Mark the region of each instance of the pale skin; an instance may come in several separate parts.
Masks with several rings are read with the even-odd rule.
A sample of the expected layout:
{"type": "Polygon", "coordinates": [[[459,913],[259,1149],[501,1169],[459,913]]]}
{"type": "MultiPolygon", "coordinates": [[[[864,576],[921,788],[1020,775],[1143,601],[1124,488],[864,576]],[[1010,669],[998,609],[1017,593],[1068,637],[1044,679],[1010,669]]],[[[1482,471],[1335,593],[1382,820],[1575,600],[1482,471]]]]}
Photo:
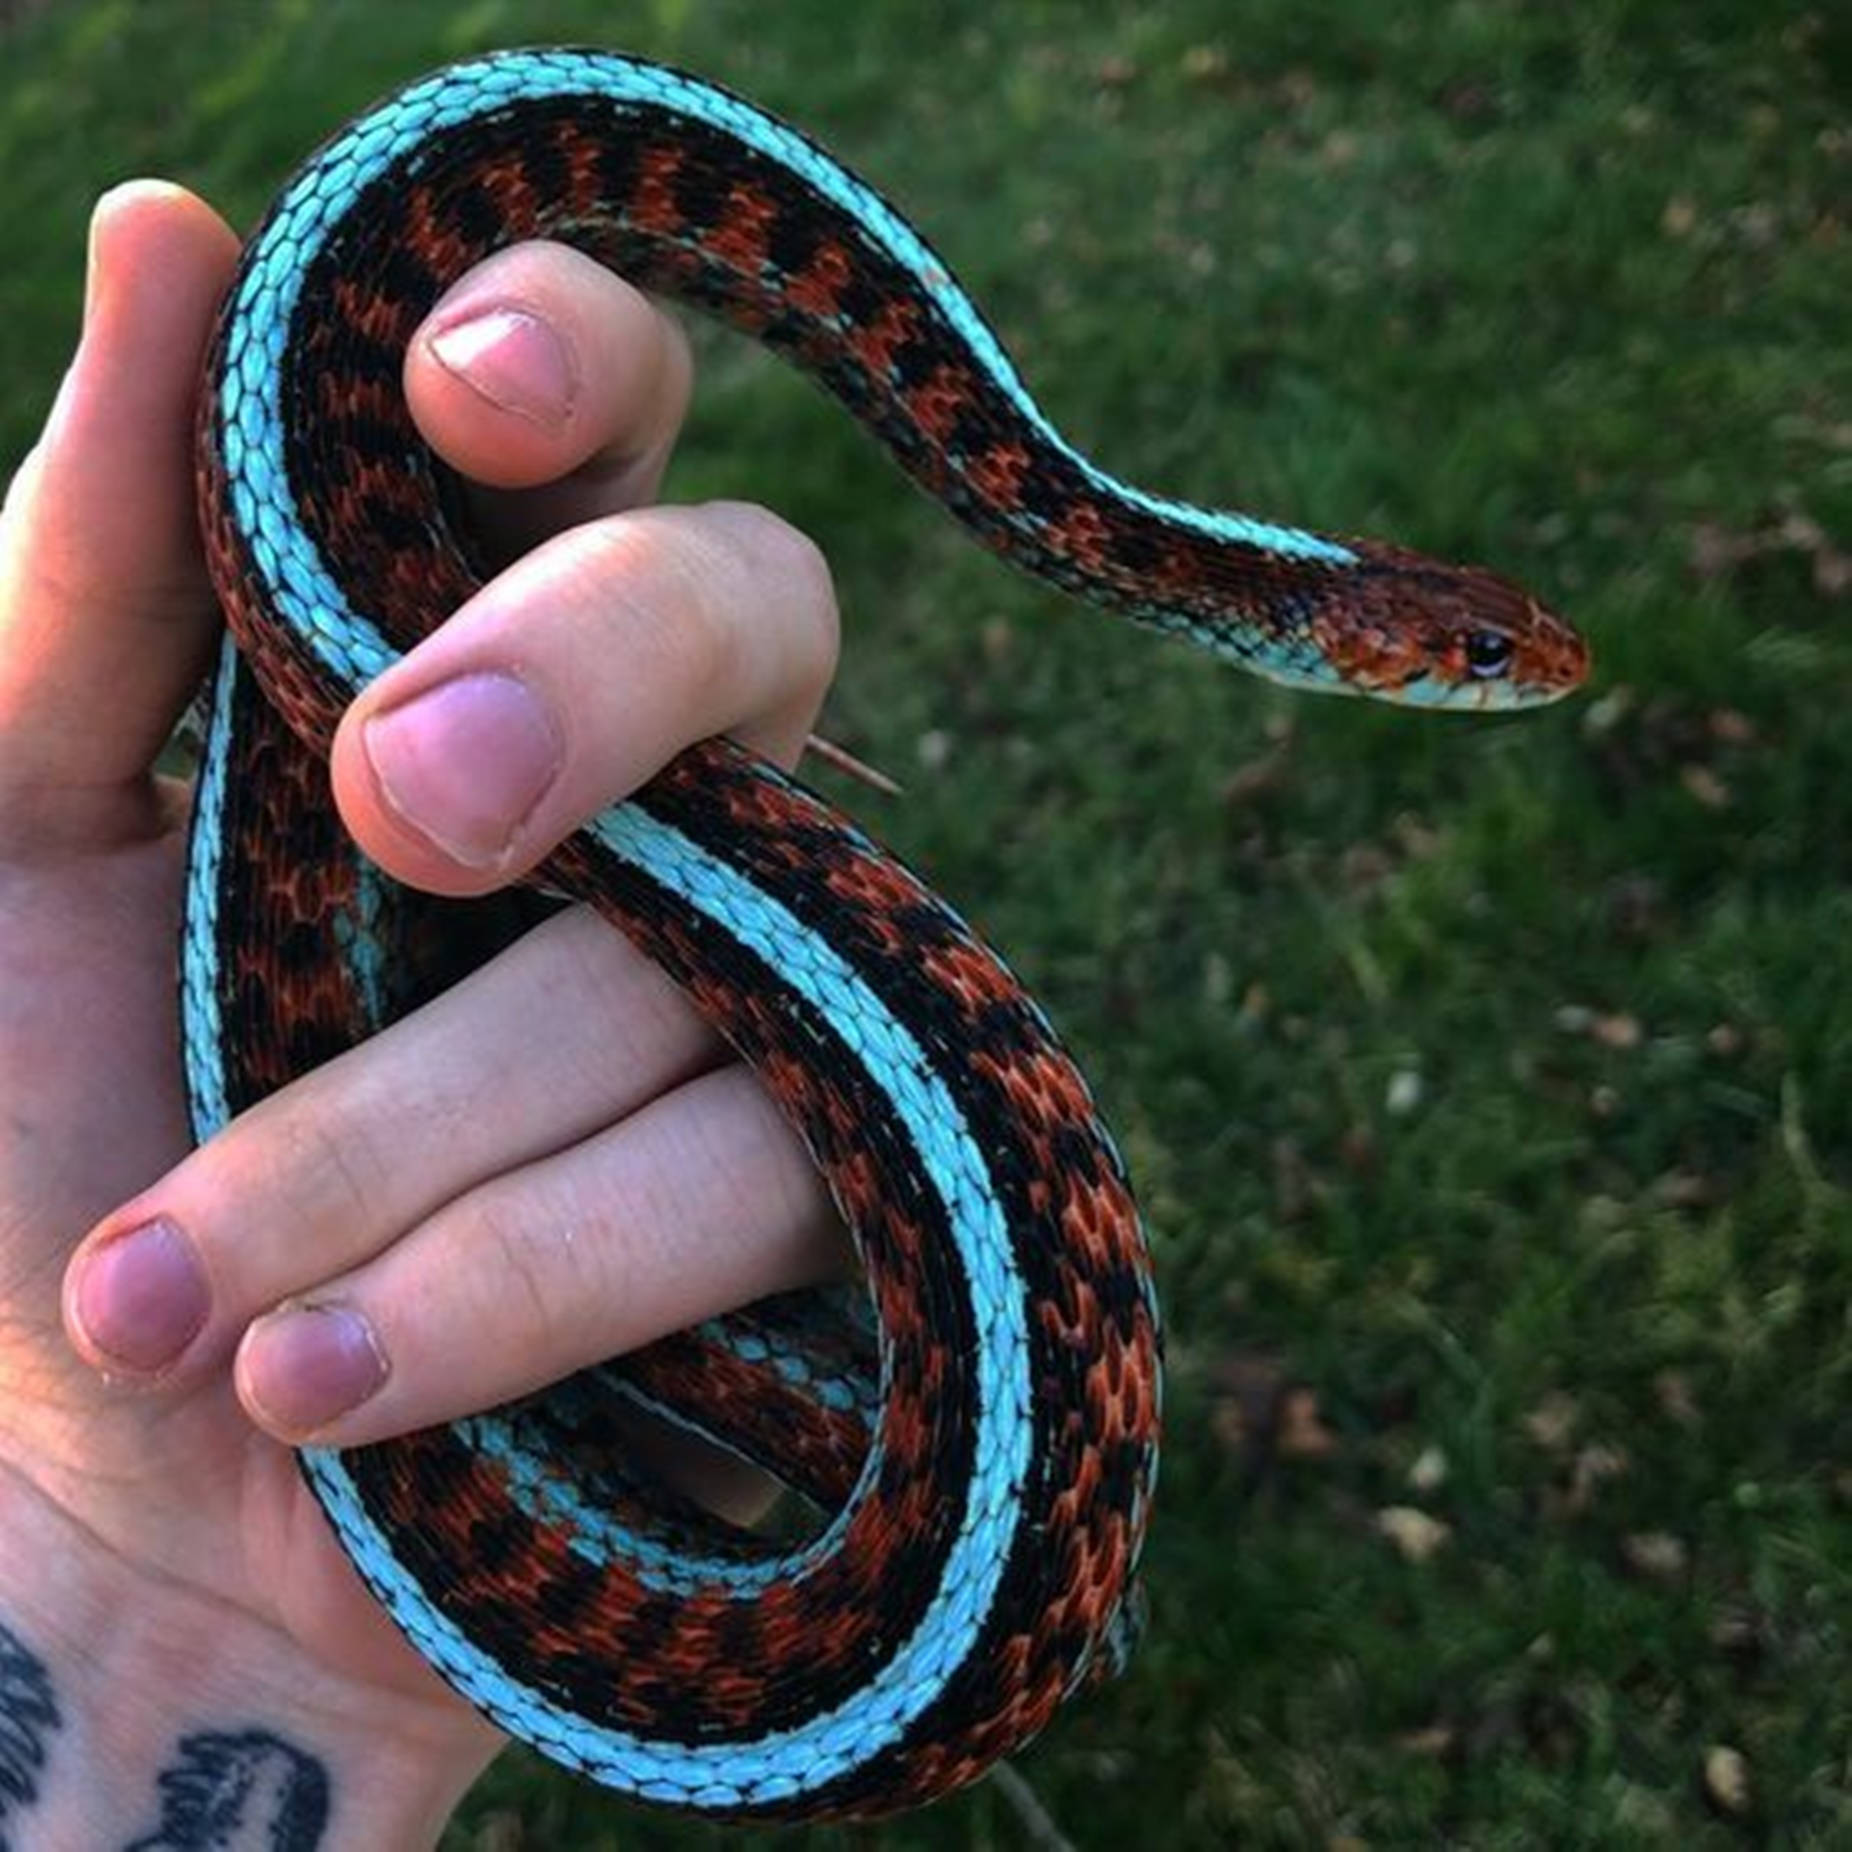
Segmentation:
{"type": "MultiPolygon", "coordinates": [[[[815,1173],[767,1100],[656,971],[584,912],[551,921],[447,998],[188,1149],[174,1023],[175,940],[186,795],[152,769],[213,648],[217,622],[194,532],[189,424],[200,353],[238,246],[219,216],[179,188],[142,182],[105,196],[94,223],[84,332],[70,375],[0,517],[0,1546],[0,1626],[45,1678],[59,1719],[31,1724],[43,1752],[28,1805],[0,1816],[22,1845],[125,1843],[157,1822],[156,1779],[189,1731],[261,1731],[327,1775],[329,1845],[426,1845],[501,1741],[429,1675],[362,1591],[293,1470],[289,1442],[361,1443],[483,1407],[729,1306],[839,1271],[845,1247],[815,1173]]],[[[357,701],[337,737],[331,786],[347,828],[392,875],[447,895],[503,884],[692,741],[723,730],[787,765],[798,756],[835,663],[837,620],[828,574],[812,545],[761,509],[655,505],[692,381],[677,327],[641,295],[568,250],[530,245],[484,264],[442,301],[407,355],[407,398],[427,439],[482,490],[481,515],[511,564],[475,601],[357,701]]],[[[687,1468],[717,1498],[743,1495],[710,1461],[687,1468]]]]}

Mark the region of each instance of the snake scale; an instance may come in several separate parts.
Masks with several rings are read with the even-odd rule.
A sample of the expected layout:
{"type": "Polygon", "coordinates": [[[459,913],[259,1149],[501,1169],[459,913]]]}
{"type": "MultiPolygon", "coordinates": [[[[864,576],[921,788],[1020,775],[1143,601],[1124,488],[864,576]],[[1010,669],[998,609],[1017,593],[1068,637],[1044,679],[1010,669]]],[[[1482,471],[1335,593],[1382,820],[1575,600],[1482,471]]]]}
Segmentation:
{"type": "MultiPolygon", "coordinates": [[[[489,1717],[561,1763],[638,1797],[727,1817],[874,1817],[972,1780],[1123,1653],[1158,1452],[1160,1336],[1149,1261],[1119,1156],[1041,1010],[948,906],[832,807],[723,739],[701,744],[567,842],[533,877],[538,890],[592,905],[673,975],[775,1096],[825,1176],[864,1262],[861,1286],[747,1307],[492,1414],[369,1448],[305,1451],[301,1466],[357,1569],[423,1657],[489,1717]],[[624,1441],[641,1409],[762,1464],[817,1514],[807,1535],[779,1538],[726,1526],[648,1476],[624,1441]]],[[[1371,541],[1340,540],[1156,497],[1109,476],[1056,434],[972,302],[905,219],[809,138],[715,84],[613,52],[568,49],[494,53],[417,81],[341,130],[288,183],[249,242],[209,354],[198,428],[202,525],[229,636],[213,681],[191,847],[182,959],[183,1040],[197,1137],[430,994],[515,922],[403,892],[355,855],[330,813],[321,761],[345,704],[480,583],[457,497],[414,433],[398,387],[404,348],[445,287],[493,249],[521,239],[564,239],[646,288],[716,314],[820,380],[979,541],[1043,579],[1279,681],[1480,710],[1538,703],[1577,684],[1587,660],[1577,633],[1506,580],[1371,541]]]]}

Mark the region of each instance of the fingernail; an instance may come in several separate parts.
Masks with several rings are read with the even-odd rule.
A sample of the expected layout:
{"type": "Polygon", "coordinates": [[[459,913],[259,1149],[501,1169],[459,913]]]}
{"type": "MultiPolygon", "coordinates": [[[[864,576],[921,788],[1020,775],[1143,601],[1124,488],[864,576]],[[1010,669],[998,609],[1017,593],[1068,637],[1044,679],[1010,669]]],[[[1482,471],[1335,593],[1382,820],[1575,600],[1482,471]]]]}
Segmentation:
{"type": "Polygon", "coordinates": [[[564,343],[549,324],[527,311],[499,306],[470,316],[429,336],[427,345],[438,362],[493,405],[551,429],[563,425],[571,414],[575,392],[572,364],[564,343]]]}
{"type": "Polygon", "coordinates": [[[390,1372],[386,1356],[369,1321],[360,1312],[346,1306],[302,1303],[285,1307],[255,1322],[247,1336],[239,1366],[244,1394],[267,1425],[283,1433],[304,1436],[315,1433],[361,1405],[381,1387],[390,1372]]]}
{"type": "Polygon", "coordinates": [[[443,683],[366,721],[363,733],[364,748],[385,801],[401,820],[459,863],[470,868],[492,868],[507,857],[513,841],[558,774],[564,756],[560,732],[545,704],[523,681],[506,674],[482,672],[443,683]]]}
{"type": "Polygon", "coordinates": [[[107,1360],[137,1374],[154,1374],[175,1361],[205,1324],[210,1308],[209,1285],[190,1242],[172,1222],[159,1218],[108,1240],[82,1259],[73,1291],[74,1314],[88,1342],[107,1360]]]}

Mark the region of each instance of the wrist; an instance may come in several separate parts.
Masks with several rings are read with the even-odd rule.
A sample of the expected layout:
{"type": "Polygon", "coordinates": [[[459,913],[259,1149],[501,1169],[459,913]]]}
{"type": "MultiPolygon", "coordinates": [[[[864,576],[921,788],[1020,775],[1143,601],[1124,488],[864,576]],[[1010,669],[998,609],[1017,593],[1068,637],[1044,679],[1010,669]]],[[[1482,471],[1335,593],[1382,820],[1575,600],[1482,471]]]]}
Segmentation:
{"type": "Polygon", "coordinates": [[[0,1466],[0,1845],[178,1845],[260,1842],[295,1852],[353,1844],[392,1850],[428,1847],[498,1744],[488,1727],[449,1704],[362,1686],[318,1666],[292,1638],[198,1591],[135,1571],[64,1512],[0,1466]]]}

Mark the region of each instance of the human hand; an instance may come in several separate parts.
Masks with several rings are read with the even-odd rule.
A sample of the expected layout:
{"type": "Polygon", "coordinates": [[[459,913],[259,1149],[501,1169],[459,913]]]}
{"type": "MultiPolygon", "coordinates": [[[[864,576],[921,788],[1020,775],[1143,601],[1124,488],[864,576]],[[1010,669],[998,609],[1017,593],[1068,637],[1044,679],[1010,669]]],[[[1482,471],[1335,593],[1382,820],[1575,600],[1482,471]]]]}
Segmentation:
{"type": "MultiPolygon", "coordinates": [[[[842,1242],[814,1171],[767,1101],[661,975],[582,909],[553,918],[445,998],[256,1108],[188,1155],[173,1001],[185,793],[152,769],[217,632],[194,529],[190,433],[197,364],[237,246],[216,214],[178,189],[143,184],[109,195],[97,212],[83,341],[56,406],[0,517],[0,1426],[0,1752],[24,1742],[44,1753],[10,1789],[0,1763],[0,1837],[22,1804],[83,1842],[127,1839],[158,1811],[155,1771],[175,1768],[175,1739],[271,1743],[320,1775],[338,1843],[399,1844],[430,1837],[499,1739],[426,1672],[365,1596],[294,1471],[286,1441],[354,1445],[484,1407],[717,1311],[836,1271],[842,1242]]],[[[826,572],[809,544],[760,510],[651,508],[686,404],[691,367],[678,331],[645,299],[571,251],[531,245],[490,260],[440,303],[407,360],[406,393],[425,436],[475,484],[483,526],[508,570],[357,703],[337,738],[332,784],[348,828],[392,875],[445,894],[499,886],[693,740],[723,730],[786,764],[797,756],[834,662],[835,614],[826,572]]]]}

